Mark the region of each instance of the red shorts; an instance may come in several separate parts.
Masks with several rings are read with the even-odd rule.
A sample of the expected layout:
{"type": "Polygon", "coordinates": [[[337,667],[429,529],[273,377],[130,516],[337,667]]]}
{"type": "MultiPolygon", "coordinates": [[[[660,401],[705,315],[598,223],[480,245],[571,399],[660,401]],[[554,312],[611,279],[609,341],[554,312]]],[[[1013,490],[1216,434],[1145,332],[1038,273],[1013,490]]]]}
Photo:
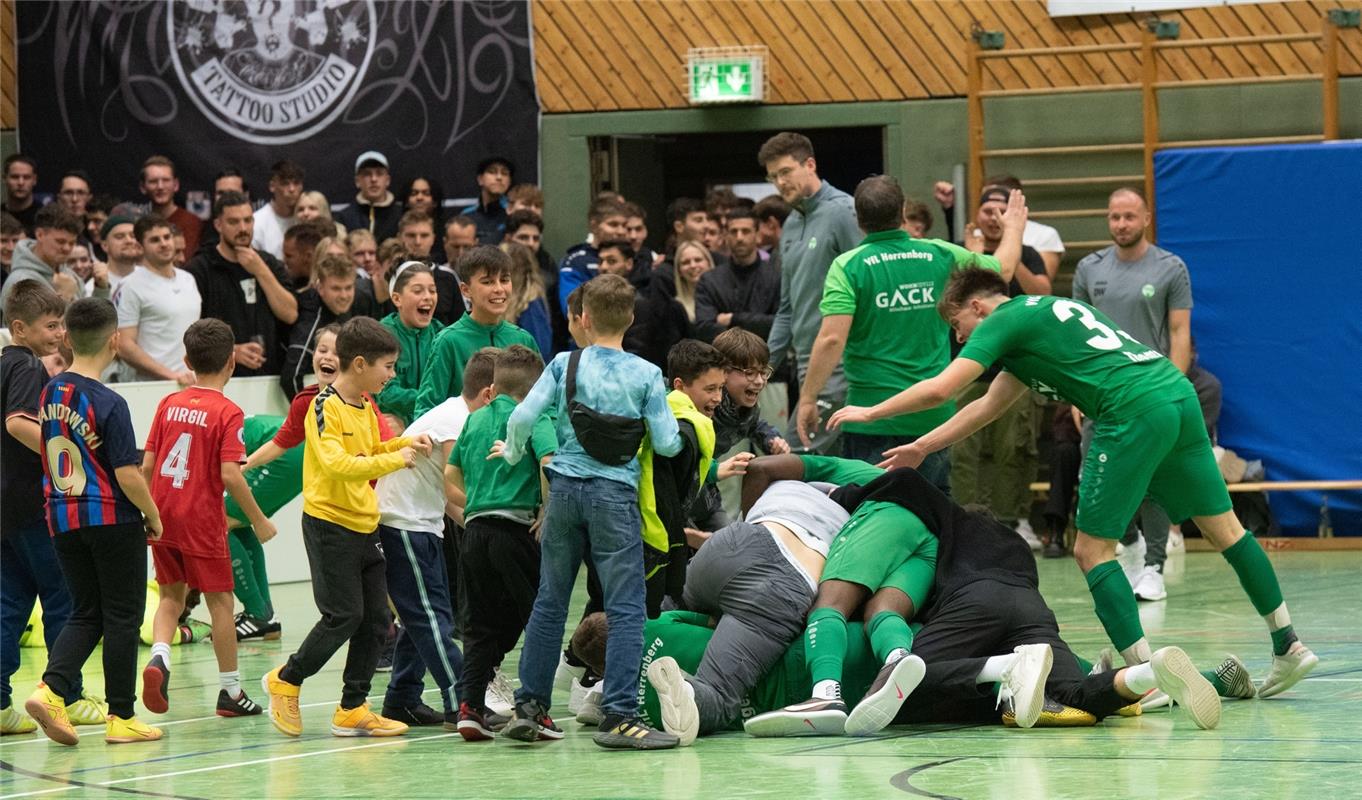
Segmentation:
{"type": "Polygon", "coordinates": [[[233,571],[230,557],[204,557],[185,554],[175,547],[166,545],[156,545],[151,547],[156,580],[159,586],[185,582],[190,588],[209,593],[232,592],[234,587],[233,571]]]}

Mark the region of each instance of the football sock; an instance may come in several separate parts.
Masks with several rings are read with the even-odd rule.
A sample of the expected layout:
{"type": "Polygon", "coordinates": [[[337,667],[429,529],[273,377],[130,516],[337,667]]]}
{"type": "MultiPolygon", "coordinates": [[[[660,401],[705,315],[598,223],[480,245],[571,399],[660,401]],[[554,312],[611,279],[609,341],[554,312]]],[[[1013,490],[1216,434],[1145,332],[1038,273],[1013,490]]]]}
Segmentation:
{"type": "Polygon", "coordinates": [[[976,677],[975,684],[997,683],[1001,681],[1005,672],[1019,657],[1016,653],[988,657],[984,666],[976,677]]]}
{"type": "Polygon", "coordinates": [[[1086,574],[1086,581],[1094,600],[1095,612],[1113,644],[1129,662],[1133,654],[1127,652],[1138,645],[1144,638],[1136,601],[1129,582],[1117,561],[1113,560],[1096,565],[1086,574]]]}
{"type": "Polygon", "coordinates": [[[882,663],[887,663],[891,655],[897,650],[910,650],[914,638],[907,621],[900,615],[891,611],[882,611],[872,618],[865,629],[873,652],[882,663]]]}
{"type": "Polygon", "coordinates": [[[1235,571],[1243,588],[1259,615],[1264,617],[1272,637],[1274,655],[1284,655],[1297,639],[1293,629],[1274,568],[1252,532],[1246,531],[1243,537],[1233,545],[1223,551],[1222,555],[1235,571]]]}
{"type": "Polygon", "coordinates": [[[827,680],[840,682],[847,643],[847,620],[838,610],[830,608],[817,608],[810,614],[805,633],[805,645],[811,678],[815,684],[827,680]]]}

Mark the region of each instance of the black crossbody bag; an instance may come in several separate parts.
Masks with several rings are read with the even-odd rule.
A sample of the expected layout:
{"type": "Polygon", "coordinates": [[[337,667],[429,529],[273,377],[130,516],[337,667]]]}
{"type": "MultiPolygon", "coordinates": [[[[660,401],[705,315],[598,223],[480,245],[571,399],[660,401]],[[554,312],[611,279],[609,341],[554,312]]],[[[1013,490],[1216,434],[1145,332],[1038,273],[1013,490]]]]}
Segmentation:
{"type": "Polygon", "coordinates": [[[628,464],[637,454],[645,433],[644,421],[640,419],[602,413],[576,401],[576,373],[583,351],[579,349],[571,352],[566,373],[566,397],[569,420],[580,444],[589,456],[609,466],[622,466],[628,464]]]}

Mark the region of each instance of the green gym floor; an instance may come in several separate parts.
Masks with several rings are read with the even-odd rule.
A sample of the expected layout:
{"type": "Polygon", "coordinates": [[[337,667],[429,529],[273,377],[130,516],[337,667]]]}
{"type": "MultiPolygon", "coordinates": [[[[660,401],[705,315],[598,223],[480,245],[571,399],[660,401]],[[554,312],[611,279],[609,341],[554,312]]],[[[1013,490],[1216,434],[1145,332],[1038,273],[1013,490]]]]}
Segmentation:
{"type": "MultiPolygon", "coordinates": [[[[329,717],[339,696],[340,654],[303,692],[305,735],[286,740],[263,717],[229,720],[212,716],[217,689],[215,659],[207,643],[174,648],[170,714],[141,717],[164,727],[165,739],[151,744],[105,745],[101,728],[80,728],[85,738],[77,748],[62,747],[35,733],[0,740],[0,799],[25,797],[334,798],[693,798],[762,797],[801,798],[1221,798],[1362,798],[1362,552],[1287,552],[1273,555],[1298,632],[1323,660],[1314,675],[1274,700],[1226,701],[1220,729],[1202,733],[1177,709],[1129,719],[1114,718],[1094,728],[1018,731],[990,725],[891,729],[879,738],[754,740],[738,732],[700,740],[691,748],[651,755],[601,751],[575,722],[564,721],[564,741],[525,746],[500,741],[472,744],[439,729],[416,730],[399,739],[337,739],[328,734],[329,717]]],[[[1191,554],[1169,560],[1168,601],[1140,606],[1153,645],[1179,644],[1203,667],[1213,667],[1226,652],[1238,653],[1258,677],[1269,661],[1269,638],[1230,571],[1217,555],[1191,554]]],[[[1105,643],[1076,566],[1068,560],[1041,562],[1042,586],[1073,649],[1091,657],[1105,643]]],[[[243,645],[241,667],[250,694],[260,701],[259,675],[282,661],[316,618],[307,584],[279,586],[274,595],[286,633],[282,641],[243,645]]],[[[27,648],[13,684],[20,703],[41,673],[45,651],[27,648]]],[[[85,671],[88,686],[100,691],[98,652],[85,671]]],[[[376,707],[387,676],[381,673],[374,682],[376,707]]]]}

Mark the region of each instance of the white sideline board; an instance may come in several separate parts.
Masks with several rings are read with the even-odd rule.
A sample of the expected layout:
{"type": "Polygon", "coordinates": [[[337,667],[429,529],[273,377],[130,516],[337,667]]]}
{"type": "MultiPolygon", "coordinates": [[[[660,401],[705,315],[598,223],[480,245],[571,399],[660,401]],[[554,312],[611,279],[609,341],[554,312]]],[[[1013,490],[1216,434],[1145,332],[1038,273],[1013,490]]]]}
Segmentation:
{"type": "Polygon", "coordinates": [[[1253,3],[1257,0],[1047,0],[1047,11],[1051,17],[1103,14],[1138,13],[1154,13],[1181,9],[1253,3]]]}
{"type": "MultiPolygon", "coordinates": [[[[277,537],[264,545],[270,584],[310,580],[306,553],[301,536],[302,501],[300,496],[271,517],[278,531],[277,537]]],[[[277,376],[234,378],[226,386],[225,394],[247,414],[287,415],[288,407],[277,376]]],[[[157,406],[164,397],[180,389],[176,383],[168,381],[151,381],[107,384],[127,401],[139,448],[145,444],[157,406]]],[[[153,576],[149,556],[149,578],[153,576]]]]}

